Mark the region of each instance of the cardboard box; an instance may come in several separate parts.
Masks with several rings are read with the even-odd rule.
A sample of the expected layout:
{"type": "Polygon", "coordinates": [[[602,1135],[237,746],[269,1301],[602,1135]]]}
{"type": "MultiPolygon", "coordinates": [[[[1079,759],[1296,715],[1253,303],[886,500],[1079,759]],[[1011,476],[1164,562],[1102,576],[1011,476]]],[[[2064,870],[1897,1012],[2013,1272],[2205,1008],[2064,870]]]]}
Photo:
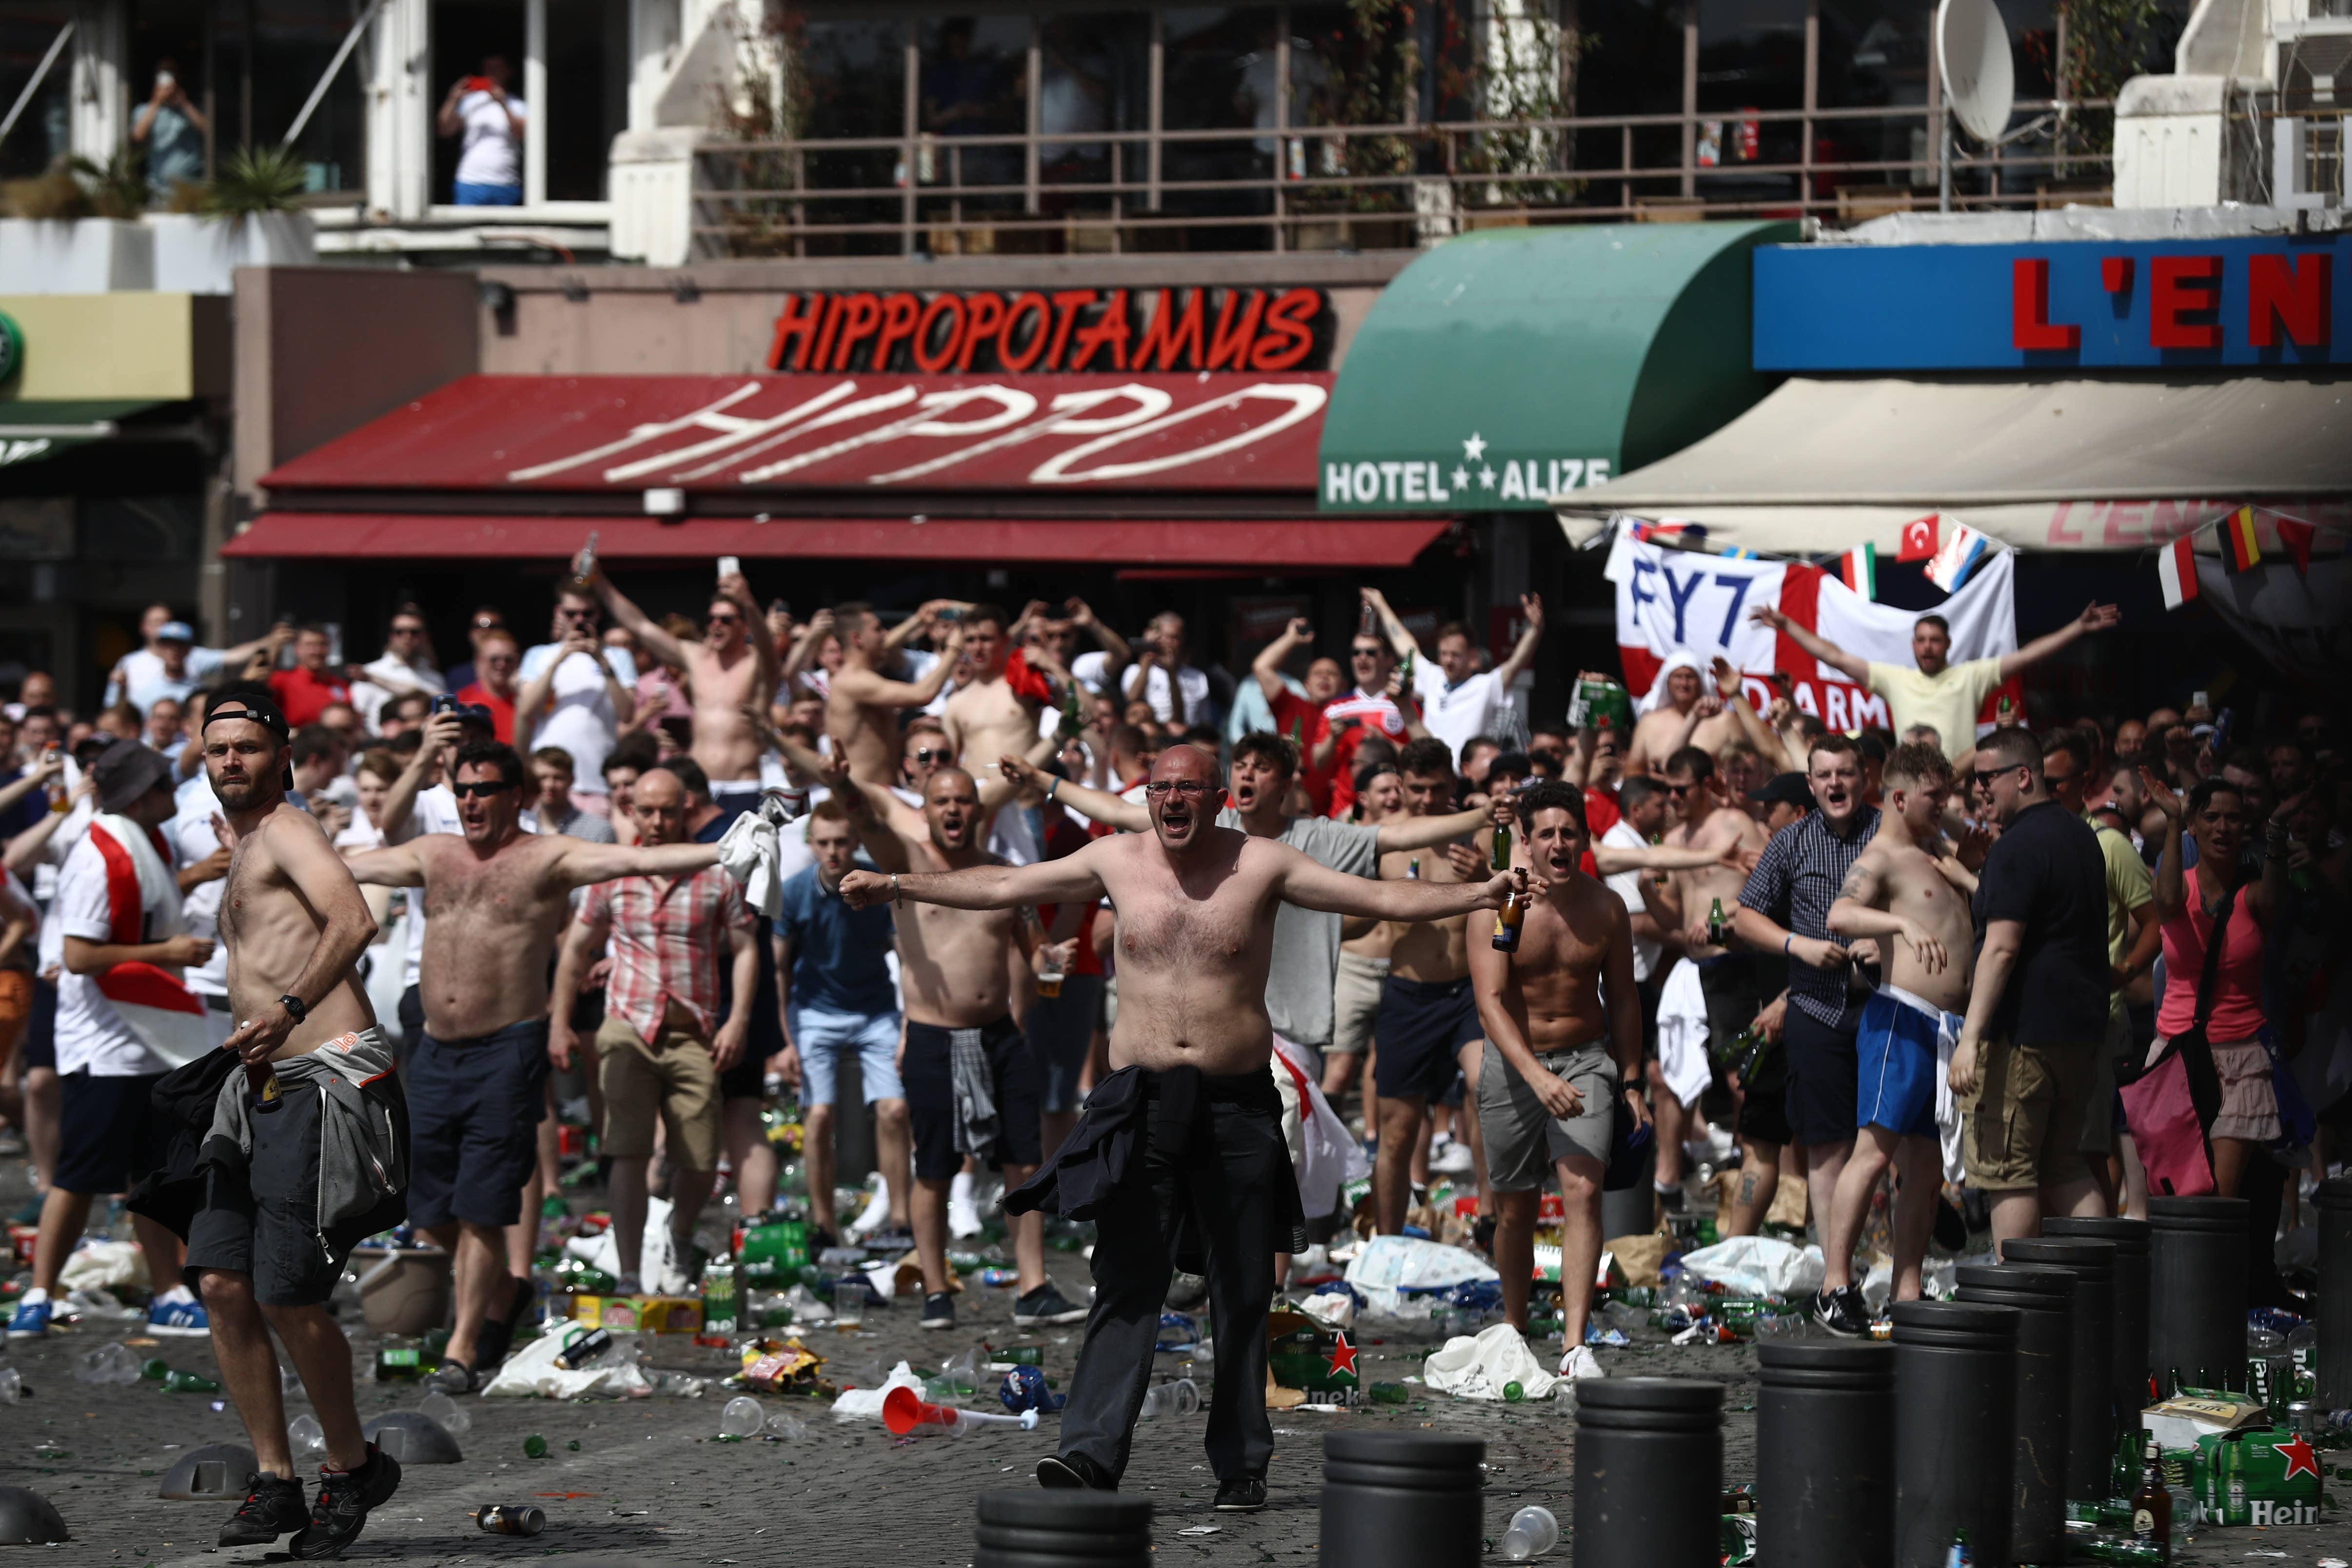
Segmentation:
{"type": "Polygon", "coordinates": [[[582,1296],[572,1298],[572,1320],[585,1326],[620,1332],[690,1335],[700,1332],[704,1324],[700,1299],[653,1296],[582,1296]]]}

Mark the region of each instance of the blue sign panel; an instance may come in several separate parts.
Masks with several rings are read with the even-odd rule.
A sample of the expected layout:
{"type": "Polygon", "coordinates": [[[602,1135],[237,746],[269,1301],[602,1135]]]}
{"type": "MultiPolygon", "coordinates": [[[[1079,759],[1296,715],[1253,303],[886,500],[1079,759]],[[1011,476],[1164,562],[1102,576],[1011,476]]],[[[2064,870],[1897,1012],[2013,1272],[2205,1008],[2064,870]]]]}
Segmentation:
{"type": "Polygon", "coordinates": [[[2352,289],[2352,232],[2332,234],[2136,242],[1907,246],[1763,246],[1754,251],[1753,365],[1759,372],[2032,370],[2352,365],[2352,308],[2334,313],[2333,294],[2352,289]]]}

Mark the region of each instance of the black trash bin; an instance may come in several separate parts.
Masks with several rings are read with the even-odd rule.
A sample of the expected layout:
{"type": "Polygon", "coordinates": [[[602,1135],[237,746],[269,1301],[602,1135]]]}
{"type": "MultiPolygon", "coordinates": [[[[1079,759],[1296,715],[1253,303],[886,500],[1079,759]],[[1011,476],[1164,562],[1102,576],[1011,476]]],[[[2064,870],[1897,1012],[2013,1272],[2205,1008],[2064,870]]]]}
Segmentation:
{"type": "Polygon", "coordinates": [[[1946,1568],[1955,1539],[1964,1531],[1978,1568],[2006,1568],[2013,1561],[2011,1527],[2014,1437],[2015,1353],[2021,1311],[2013,1308],[1979,1303],[1919,1301],[1898,1303],[1892,1309],[1895,1373],[1895,1544],[1893,1568],[1946,1568]]]}
{"type": "Polygon", "coordinates": [[[1426,1433],[1349,1432],[1326,1435],[1318,1556],[1324,1561],[1378,1568],[1477,1568],[1483,1552],[1483,1439],[1426,1433]]]}
{"type": "Polygon", "coordinates": [[[2170,1394],[2175,1378],[2192,1386],[2246,1389],[2245,1343],[2248,1259],[2248,1206],[2244,1200],[2214,1196],[2183,1197],[2150,1196],[2149,1365],[2161,1394],[2170,1394]]]}
{"type": "Polygon", "coordinates": [[[2066,1482],[2069,1451],[2075,1275],[2068,1269],[2019,1263],[2001,1266],[1965,1265],[1957,1269],[1957,1300],[2019,1310],[2015,1388],[2011,1549],[2019,1562],[2057,1563],[2064,1558],[2066,1482]]]}
{"type": "Polygon", "coordinates": [[[2149,1403],[2151,1372],[2148,1360],[2149,1259],[2151,1228],[2147,1221],[2118,1217],[2046,1217],[2041,1226],[2044,1237],[2055,1238],[2081,1237],[2108,1241],[2116,1246],[2111,1352],[2111,1367],[2117,1419],[2126,1427],[2137,1425],[2137,1414],[2149,1403]]]}
{"type": "MultiPolygon", "coordinates": [[[[1658,1378],[1612,1378],[1578,1382],[1573,1473],[1574,1561],[1578,1568],[1719,1568],[1722,1479],[1722,1384],[1711,1381],[1658,1378]]],[[[1348,1561],[1330,1556],[1328,1534],[1322,1555],[1326,1562],[1348,1561]]]]}
{"type": "Polygon", "coordinates": [[[971,1568],[1150,1568],[1152,1555],[1150,1528],[1152,1508],[1149,1498],[1091,1490],[1035,1489],[983,1492],[978,1497],[978,1523],[971,1568]]]}
{"type": "Polygon", "coordinates": [[[2320,1184],[2315,1198],[2320,1235],[2316,1394],[2322,1408],[2331,1410],[2352,1407],[2352,1175],[2334,1177],[2320,1184]]]}
{"type": "Polygon", "coordinates": [[[1772,1561],[1829,1568],[1883,1568],[1892,1556],[1894,1523],[1894,1353],[1891,1346],[1864,1340],[1768,1339],[1759,1342],[1756,1487],[1760,1550],[1772,1561]]]}
{"type": "Polygon", "coordinates": [[[2112,1242],[2078,1238],[2017,1238],[2002,1245],[2004,1261],[2066,1268],[2076,1275],[2068,1378],[2068,1453],[2065,1496],[2074,1500],[2099,1500],[2110,1495],[2117,1426],[2108,1352],[2113,1304],[2115,1248],[2112,1242]]]}

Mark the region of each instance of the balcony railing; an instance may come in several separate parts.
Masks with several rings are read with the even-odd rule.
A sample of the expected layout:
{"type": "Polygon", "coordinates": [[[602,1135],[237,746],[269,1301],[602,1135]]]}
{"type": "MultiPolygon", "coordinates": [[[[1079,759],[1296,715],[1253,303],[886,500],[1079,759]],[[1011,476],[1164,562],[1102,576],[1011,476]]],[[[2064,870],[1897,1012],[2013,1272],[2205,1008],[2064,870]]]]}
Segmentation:
{"type": "Polygon", "coordinates": [[[1470,228],[1614,220],[1675,221],[1723,216],[1813,216],[1842,225],[1899,210],[2013,208],[2110,200],[2111,155],[2082,149],[2074,132],[2084,114],[2107,115],[2109,102],[2020,102],[2019,113],[2048,121],[2044,130],[1989,153],[1952,142],[1938,105],[1573,117],[1544,120],[1241,129],[707,142],[695,153],[694,230],[697,253],[724,257],[1412,248],[1470,228]]]}

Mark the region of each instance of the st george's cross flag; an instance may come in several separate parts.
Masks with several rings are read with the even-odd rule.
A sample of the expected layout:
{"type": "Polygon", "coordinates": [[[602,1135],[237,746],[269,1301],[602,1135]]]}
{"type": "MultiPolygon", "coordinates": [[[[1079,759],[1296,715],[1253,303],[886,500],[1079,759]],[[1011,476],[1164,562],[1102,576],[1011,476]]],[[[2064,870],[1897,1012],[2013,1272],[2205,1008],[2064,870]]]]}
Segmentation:
{"type": "MultiPolygon", "coordinates": [[[[182,931],[181,899],[167,859],[148,830],[119,814],[100,814],[91,820],[89,837],[105,865],[111,942],[125,946],[161,940],[182,931]]],[[[171,970],[144,962],[116,964],[96,975],[93,983],[124,1024],[157,1056],[176,1067],[196,1059],[213,1047],[204,1005],[171,970]]]]}

